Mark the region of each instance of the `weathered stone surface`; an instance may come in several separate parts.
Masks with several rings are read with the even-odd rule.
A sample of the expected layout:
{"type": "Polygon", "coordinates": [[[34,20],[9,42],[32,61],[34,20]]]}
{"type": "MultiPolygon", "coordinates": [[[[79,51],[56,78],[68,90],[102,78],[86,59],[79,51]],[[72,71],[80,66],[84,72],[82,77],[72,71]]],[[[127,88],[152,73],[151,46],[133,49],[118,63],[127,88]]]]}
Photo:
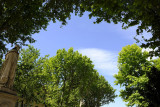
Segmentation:
{"type": "Polygon", "coordinates": [[[18,99],[18,97],[16,93],[16,92],[4,87],[0,87],[0,107],[15,107],[15,105],[18,99]]]}
{"type": "Polygon", "coordinates": [[[0,86],[8,87],[8,88],[12,89],[13,87],[14,80],[15,76],[15,72],[16,70],[18,58],[19,55],[18,50],[21,48],[17,45],[6,54],[4,64],[3,62],[2,67],[0,71],[0,86]]]}

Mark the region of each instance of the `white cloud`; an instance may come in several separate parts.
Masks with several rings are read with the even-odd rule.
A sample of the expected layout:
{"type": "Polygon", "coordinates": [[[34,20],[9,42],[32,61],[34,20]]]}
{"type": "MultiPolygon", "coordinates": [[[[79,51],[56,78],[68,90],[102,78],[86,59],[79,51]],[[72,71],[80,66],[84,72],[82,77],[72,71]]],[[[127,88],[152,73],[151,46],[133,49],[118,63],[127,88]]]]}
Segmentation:
{"type": "Polygon", "coordinates": [[[147,52],[152,51],[154,50],[150,48],[145,48],[147,49],[143,48],[142,51],[142,52],[147,51],[147,52]]]}
{"type": "MultiPolygon", "coordinates": [[[[142,52],[147,51],[147,52],[152,51],[154,50],[150,48],[145,48],[147,49],[143,48],[142,51],[142,52]]],[[[152,59],[157,59],[158,57],[153,56],[152,59]]],[[[148,58],[149,62],[151,59],[152,58],[148,58]]],[[[157,48],[156,47],[156,49],[157,49],[157,48]]]]}
{"type": "Polygon", "coordinates": [[[94,48],[88,48],[86,49],[81,49],[77,50],[81,53],[83,54],[81,55],[86,55],[88,57],[92,60],[94,65],[95,65],[95,69],[97,69],[100,74],[103,75],[113,75],[118,72],[117,65],[117,55],[115,53],[108,51],[100,49],[94,48]]]}

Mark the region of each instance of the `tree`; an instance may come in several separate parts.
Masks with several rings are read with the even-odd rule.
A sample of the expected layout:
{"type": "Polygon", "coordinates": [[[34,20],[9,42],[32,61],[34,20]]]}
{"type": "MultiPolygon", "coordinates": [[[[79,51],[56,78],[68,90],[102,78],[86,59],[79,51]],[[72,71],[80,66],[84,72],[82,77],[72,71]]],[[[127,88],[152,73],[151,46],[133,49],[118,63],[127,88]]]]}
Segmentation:
{"type": "Polygon", "coordinates": [[[25,99],[29,102],[33,102],[42,103],[49,106],[59,107],[63,106],[64,107],[68,107],[79,106],[81,101],[83,102],[83,106],[88,107],[97,105],[97,107],[98,107],[104,104],[108,104],[109,102],[113,102],[115,97],[116,97],[115,92],[115,91],[108,83],[103,76],[99,76],[98,72],[95,70],[91,60],[85,56],[83,56],[76,51],[74,53],[73,48],[69,48],[68,53],[65,49],[59,50],[57,51],[57,55],[49,58],[48,60],[47,56],[39,58],[40,54],[38,50],[31,46],[30,45],[28,49],[22,49],[18,65],[17,74],[15,81],[15,89],[18,91],[19,95],[25,99]]]}
{"type": "Polygon", "coordinates": [[[113,92],[113,89],[105,79],[103,76],[101,76],[97,75],[97,77],[96,81],[93,82],[95,83],[92,83],[90,91],[90,94],[84,97],[83,99],[84,103],[83,107],[99,107],[104,105],[105,104],[109,104],[109,103],[114,101],[113,98],[116,97],[114,93],[116,91],[114,90],[113,92]]]}
{"type": "Polygon", "coordinates": [[[104,104],[111,102],[113,102],[115,97],[116,97],[115,92],[115,91],[108,83],[104,78],[103,76],[99,76],[97,71],[95,70],[91,60],[85,56],[82,56],[82,54],[79,54],[78,51],[73,52],[73,48],[69,48],[68,53],[65,49],[57,51],[57,55],[53,57],[51,57],[45,65],[44,70],[50,74],[54,74],[54,80],[56,85],[53,86],[56,91],[57,89],[58,96],[62,96],[57,98],[57,102],[56,103],[58,107],[62,106],[67,107],[79,106],[81,101],[83,102],[83,106],[87,107],[96,106],[92,104],[97,104],[97,106],[98,107],[104,104]]]}
{"type": "Polygon", "coordinates": [[[144,86],[145,87],[144,90],[139,89],[139,93],[143,96],[144,96],[145,100],[146,98],[149,103],[148,106],[151,107],[159,107],[160,105],[160,90],[159,81],[160,83],[159,79],[160,75],[160,70],[159,70],[154,66],[153,66],[150,71],[151,72],[147,72],[147,73],[146,77],[147,76],[149,80],[148,81],[144,86]]]}
{"type": "Polygon", "coordinates": [[[26,103],[31,102],[44,103],[44,99],[47,97],[44,95],[47,95],[46,90],[44,86],[48,80],[48,79],[44,73],[42,71],[43,66],[42,68],[43,63],[47,60],[47,56],[43,57],[40,57],[40,55],[39,50],[35,49],[33,46],[29,46],[28,49],[22,49],[19,56],[20,56],[19,59],[17,66],[16,76],[15,79],[14,88],[18,93],[19,96],[23,98],[28,102],[26,103]]]}
{"type": "MultiPolygon", "coordinates": [[[[143,34],[142,33],[145,31],[150,32],[152,35],[152,37],[148,39],[145,38],[145,36],[142,36],[145,42],[144,43],[143,42],[141,46],[145,48],[150,48],[155,49],[154,53],[152,50],[151,54],[152,56],[155,55],[159,55],[160,53],[160,43],[159,45],[160,39],[160,26],[159,28],[160,22],[160,6],[159,8],[160,2],[157,0],[152,1],[136,0],[104,0],[106,1],[100,0],[93,0],[88,2],[87,1],[84,5],[83,3],[82,6],[86,11],[90,11],[92,13],[88,16],[93,17],[97,17],[96,22],[98,23],[104,20],[104,21],[109,22],[107,23],[114,22],[116,25],[118,22],[122,23],[122,28],[127,29],[125,28],[131,27],[137,25],[137,31],[136,29],[137,35],[143,34]]],[[[139,41],[138,39],[135,40],[139,41]]]]}
{"type": "Polygon", "coordinates": [[[116,82],[115,80],[116,85],[121,84],[119,85],[125,88],[125,89],[120,91],[120,95],[126,103],[127,102],[128,102],[127,106],[130,106],[137,105],[141,107],[147,107],[149,106],[156,107],[160,105],[159,100],[159,95],[160,89],[158,84],[159,82],[159,76],[160,72],[158,69],[158,63],[160,63],[160,62],[159,58],[158,60],[148,61],[147,59],[149,55],[147,51],[142,52],[142,48],[141,48],[135,44],[131,45],[129,45],[125,47],[123,47],[119,54],[118,61],[118,66],[119,72],[114,77],[116,78],[116,82]]]}
{"type": "Polygon", "coordinates": [[[37,33],[42,29],[46,29],[47,26],[50,21],[53,21],[54,23],[57,21],[61,21],[64,26],[66,24],[66,20],[67,18],[70,19],[70,13],[76,12],[74,13],[77,14],[80,8],[79,6],[82,1],[80,0],[69,0],[71,1],[65,0],[37,0],[39,1],[35,0],[11,0],[13,1],[7,0],[1,0],[0,3],[0,48],[0,53],[5,53],[7,49],[5,45],[9,43],[14,44],[18,42],[25,44],[26,41],[30,41],[28,42],[32,43],[36,41],[32,38],[32,34],[37,33]]]}
{"type": "Polygon", "coordinates": [[[151,1],[135,0],[104,0],[106,1],[100,0],[37,0],[39,1],[33,0],[24,0],[26,1],[18,0],[14,1],[6,0],[1,0],[0,3],[0,48],[0,54],[5,53],[7,49],[5,45],[9,43],[13,44],[19,42],[23,44],[27,41],[31,43],[35,41],[32,37],[32,34],[37,33],[42,29],[46,29],[47,26],[50,21],[56,22],[57,21],[61,21],[63,25],[67,24],[66,19],[70,19],[70,14],[72,13],[79,14],[81,17],[85,11],[90,11],[89,17],[97,17],[97,24],[103,20],[109,23],[113,21],[116,25],[118,22],[123,23],[122,27],[127,28],[133,26],[138,25],[137,30],[137,35],[141,34],[144,30],[152,33],[152,37],[149,39],[144,39],[147,44],[142,44],[142,47],[148,47],[153,49],[157,48],[154,53],[151,51],[152,55],[156,55],[160,54],[160,47],[159,43],[160,35],[159,31],[160,17],[159,5],[160,3],[158,0],[151,1]]]}
{"type": "Polygon", "coordinates": [[[119,73],[114,76],[116,79],[115,84],[116,82],[116,85],[120,84],[121,86],[125,87],[125,89],[120,91],[120,95],[126,103],[127,102],[128,102],[128,106],[138,105],[142,106],[143,105],[147,105],[149,104],[145,101],[144,97],[139,94],[138,89],[142,88],[142,90],[144,85],[148,80],[148,78],[146,78],[146,74],[144,70],[143,69],[148,66],[149,66],[148,63],[147,59],[148,57],[148,53],[146,52],[142,52],[142,49],[135,44],[131,45],[129,45],[125,47],[123,47],[119,54],[118,59],[118,65],[119,73]]]}
{"type": "Polygon", "coordinates": [[[147,76],[149,80],[147,84],[146,83],[145,88],[146,86],[145,91],[141,91],[140,93],[150,102],[149,105],[151,107],[156,107],[160,106],[160,84],[159,86],[160,79],[159,81],[160,73],[160,58],[156,59],[155,59],[151,61],[153,64],[151,69],[150,72],[147,72],[147,76]]]}

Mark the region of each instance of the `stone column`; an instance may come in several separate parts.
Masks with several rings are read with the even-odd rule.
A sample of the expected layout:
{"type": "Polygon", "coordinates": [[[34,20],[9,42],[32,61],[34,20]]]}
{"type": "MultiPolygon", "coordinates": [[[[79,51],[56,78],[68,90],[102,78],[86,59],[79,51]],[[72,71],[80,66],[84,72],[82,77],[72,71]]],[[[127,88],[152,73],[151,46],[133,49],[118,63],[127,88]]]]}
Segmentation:
{"type": "Polygon", "coordinates": [[[18,97],[16,93],[16,92],[4,87],[0,87],[0,107],[15,107],[15,105],[18,99],[18,97]]]}
{"type": "Polygon", "coordinates": [[[16,72],[17,63],[19,54],[18,52],[20,48],[19,44],[18,46],[17,44],[15,47],[6,54],[5,60],[0,71],[0,107],[15,107],[15,105],[18,99],[17,95],[15,91],[13,91],[13,85],[16,72]]]}

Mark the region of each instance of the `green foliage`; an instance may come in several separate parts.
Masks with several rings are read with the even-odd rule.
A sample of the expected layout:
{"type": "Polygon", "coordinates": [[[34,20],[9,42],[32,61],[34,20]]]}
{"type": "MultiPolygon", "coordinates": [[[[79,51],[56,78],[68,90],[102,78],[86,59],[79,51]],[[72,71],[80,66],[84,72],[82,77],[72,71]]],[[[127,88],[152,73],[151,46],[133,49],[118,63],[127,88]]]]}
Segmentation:
{"type": "Polygon", "coordinates": [[[83,56],[76,51],[74,53],[73,48],[69,48],[68,53],[65,49],[57,51],[57,55],[49,59],[46,63],[44,67],[44,71],[48,72],[49,74],[53,76],[54,82],[55,85],[53,86],[55,90],[57,90],[55,94],[59,93],[58,94],[56,100],[58,100],[54,103],[56,103],[58,107],[62,106],[64,107],[68,107],[79,106],[79,104],[81,100],[84,102],[84,106],[90,107],[92,103],[93,104],[102,105],[106,103],[113,102],[115,97],[116,97],[114,93],[115,91],[108,83],[103,77],[100,78],[97,71],[95,70],[91,60],[85,56],[83,56]],[[105,83],[103,87],[98,84],[102,84],[105,83]],[[94,100],[97,98],[99,100],[94,100]]]}
{"type": "MultiPolygon", "coordinates": [[[[160,43],[159,45],[160,39],[160,27],[159,29],[160,21],[160,9],[159,4],[160,6],[160,1],[158,0],[147,1],[141,0],[98,0],[93,0],[89,2],[85,2],[87,3],[81,6],[87,11],[91,12],[89,16],[92,17],[97,17],[96,22],[99,23],[104,20],[104,21],[109,22],[107,23],[114,22],[116,25],[118,22],[122,23],[122,28],[126,29],[129,27],[131,27],[137,25],[137,31],[136,29],[137,35],[139,35],[145,31],[146,31],[152,34],[152,37],[148,39],[144,38],[145,36],[145,35],[141,37],[144,39],[145,43],[144,42],[141,46],[145,48],[149,47],[150,48],[155,49],[155,51],[150,53],[152,55],[159,55],[160,53],[160,43]]],[[[135,40],[138,40],[137,42],[140,40],[137,39],[135,40]]]]}
{"type": "Polygon", "coordinates": [[[117,96],[113,93],[115,93],[115,91],[109,84],[105,79],[103,76],[96,75],[98,76],[95,82],[94,80],[91,86],[90,93],[90,94],[84,97],[86,98],[83,98],[84,103],[85,102],[83,106],[81,107],[99,107],[105,104],[109,104],[109,103],[114,101],[114,98],[117,96]]]}
{"type": "Polygon", "coordinates": [[[0,3],[0,49],[0,53],[4,53],[8,50],[6,48],[6,44],[10,43],[13,44],[19,42],[23,44],[25,44],[26,41],[30,41],[28,42],[32,43],[36,41],[32,38],[32,34],[37,33],[42,29],[46,29],[47,26],[50,21],[53,21],[54,23],[57,21],[61,21],[64,26],[67,22],[66,21],[67,18],[70,19],[70,14],[74,12],[75,12],[76,15],[79,9],[80,11],[80,7],[78,7],[82,1],[80,0],[69,0],[71,1],[65,0],[15,0],[9,1],[11,0],[1,0],[0,3]]]}
{"type": "Polygon", "coordinates": [[[152,37],[149,39],[144,39],[146,42],[146,44],[142,44],[142,47],[148,47],[153,49],[158,48],[153,52],[150,53],[153,55],[158,55],[160,51],[160,46],[159,42],[160,38],[160,32],[159,28],[160,22],[160,11],[159,6],[160,2],[157,0],[152,1],[134,0],[78,0],[24,0],[26,1],[18,0],[1,0],[0,3],[0,54],[7,52],[6,44],[10,43],[13,44],[19,42],[24,45],[27,40],[32,43],[36,41],[32,38],[32,34],[37,33],[42,29],[46,29],[47,26],[50,21],[56,22],[57,21],[61,21],[64,26],[67,22],[66,19],[70,19],[70,14],[74,12],[76,16],[79,12],[79,16],[83,16],[83,12],[88,11],[90,12],[89,17],[97,17],[96,22],[99,23],[104,20],[109,23],[113,21],[116,25],[118,22],[123,23],[122,26],[125,29],[132,26],[138,25],[137,30],[137,35],[141,34],[144,30],[148,32],[152,33],[152,37]]]}
{"type": "Polygon", "coordinates": [[[19,60],[17,73],[15,85],[15,89],[18,91],[19,95],[25,99],[29,102],[36,101],[34,102],[40,103],[44,103],[45,105],[57,107],[78,107],[80,104],[80,102],[83,102],[83,106],[88,107],[94,106],[95,105],[99,106],[113,102],[115,97],[116,97],[115,92],[115,91],[108,83],[103,76],[99,76],[98,72],[95,70],[91,60],[85,56],[81,56],[83,55],[77,52],[79,51],[73,51],[73,48],[70,48],[67,52],[65,49],[59,50],[57,51],[57,55],[52,57],[48,59],[47,56],[43,58],[39,58],[40,54],[38,50],[31,46],[29,46],[28,49],[22,49],[19,60]]]}
{"type": "Polygon", "coordinates": [[[154,66],[152,67],[150,72],[147,72],[147,76],[149,80],[148,83],[146,83],[144,87],[145,87],[144,92],[143,90],[139,90],[139,92],[144,98],[148,100],[149,104],[148,106],[151,107],[156,107],[160,106],[160,84],[159,86],[160,80],[159,81],[160,74],[160,70],[159,70],[154,66]]]}
{"type": "Polygon", "coordinates": [[[114,76],[116,79],[115,84],[116,82],[116,85],[120,84],[121,86],[125,88],[125,89],[120,91],[120,95],[126,103],[127,102],[128,102],[127,106],[130,106],[137,105],[141,107],[146,107],[150,106],[157,107],[157,105],[160,105],[160,104],[157,100],[158,97],[159,99],[159,94],[160,89],[158,84],[160,71],[156,68],[160,62],[160,60],[159,59],[152,61],[148,61],[147,59],[149,55],[149,53],[145,51],[143,53],[141,48],[135,44],[131,45],[129,45],[125,47],[123,47],[119,54],[118,61],[118,67],[119,71],[118,74],[114,75],[114,76]]]}
{"type": "Polygon", "coordinates": [[[15,83],[14,87],[15,89],[21,97],[26,99],[26,101],[30,102],[34,101],[37,102],[37,103],[42,101],[45,97],[45,91],[44,85],[47,80],[45,82],[46,77],[42,75],[40,75],[42,72],[42,66],[47,57],[47,56],[43,58],[39,58],[40,55],[39,50],[35,49],[33,46],[29,46],[28,49],[23,49],[21,50],[16,73],[15,83]]]}

